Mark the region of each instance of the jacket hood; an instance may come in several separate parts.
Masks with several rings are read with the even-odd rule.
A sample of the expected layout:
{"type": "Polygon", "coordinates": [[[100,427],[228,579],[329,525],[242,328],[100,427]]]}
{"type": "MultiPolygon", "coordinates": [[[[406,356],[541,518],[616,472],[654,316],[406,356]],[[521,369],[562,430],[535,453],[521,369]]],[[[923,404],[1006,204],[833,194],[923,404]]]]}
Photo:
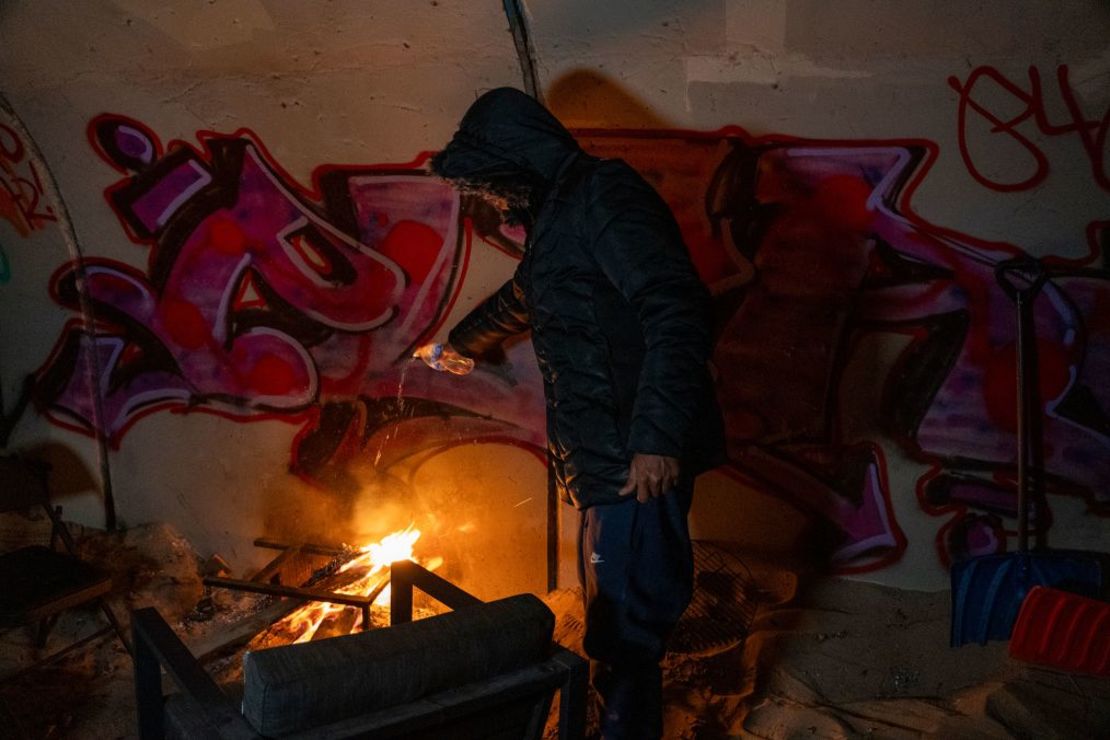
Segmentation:
{"type": "Polygon", "coordinates": [[[550,112],[530,96],[514,88],[503,87],[484,93],[466,111],[452,140],[430,163],[434,173],[448,179],[475,179],[509,177],[522,174],[539,177],[548,182],[553,181],[565,159],[580,149],[574,138],[550,112]]]}

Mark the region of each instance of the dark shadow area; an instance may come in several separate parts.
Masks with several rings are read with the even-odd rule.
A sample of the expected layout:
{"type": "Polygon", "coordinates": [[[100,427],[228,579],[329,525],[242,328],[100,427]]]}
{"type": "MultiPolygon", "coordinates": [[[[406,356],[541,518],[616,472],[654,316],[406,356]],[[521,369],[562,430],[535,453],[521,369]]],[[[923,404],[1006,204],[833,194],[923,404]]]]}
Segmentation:
{"type": "Polygon", "coordinates": [[[61,502],[68,497],[92,491],[100,492],[101,485],[93,471],[89,469],[87,463],[69,446],[54,442],[48,442],[29,447],[21,451],[22,456],[46,463],[50,466],[50,486],[52,501],[61,502]]]}
{"type": "Polygon", "coordinates": [[[673,127],[672,123],[656,114],[647,102],[617,84],[614,80],[591,69],[582,68],[571,71],[552,81],[545,90],[545,105],[567,126],[573,128],[629,128],[662,129],[673,127]]]}

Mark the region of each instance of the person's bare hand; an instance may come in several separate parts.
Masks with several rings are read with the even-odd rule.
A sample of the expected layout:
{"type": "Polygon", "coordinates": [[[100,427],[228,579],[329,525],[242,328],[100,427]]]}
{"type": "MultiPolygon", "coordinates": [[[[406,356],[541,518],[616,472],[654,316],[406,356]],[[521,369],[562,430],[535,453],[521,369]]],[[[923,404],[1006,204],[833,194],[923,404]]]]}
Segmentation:
{"type": "Polygon", "coordinates": [[[678,459],[673,457],[643,453],[636,453],[632,458],[627,482],[619,492],[621,496],[635,494],[638,501],[644,503],[667,492],[677,483],[680,467],[678,459]]]}

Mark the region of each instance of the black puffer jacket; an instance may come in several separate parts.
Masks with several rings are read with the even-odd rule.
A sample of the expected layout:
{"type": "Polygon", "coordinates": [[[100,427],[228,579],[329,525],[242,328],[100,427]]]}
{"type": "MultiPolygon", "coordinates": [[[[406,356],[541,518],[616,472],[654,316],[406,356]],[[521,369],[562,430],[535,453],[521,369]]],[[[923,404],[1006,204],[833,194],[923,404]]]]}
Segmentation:
{"type": "Polygon", "coordinates": [[[633,452],[679,457],[686,472],[698,473],[723,460],[722,426],[706,364],[711,349],[708,294],[694,271],[673,216],[655,190],[621,160],[602,160],[586,155],[559,122],[538,103],[520,91],[504,87],[482,95],[467,112],[456,135],[434,163],[439,175],[476,180],[514,173],[545,185],[522,261],[511,280],[467,316],[450,332],[449,341],[462,354],[479,356],[513,334],[529,329],[545,385],[549,450],[556,485],[563,499],[580,508],[626,500],[617,493],[626,481],[633,452]]]}

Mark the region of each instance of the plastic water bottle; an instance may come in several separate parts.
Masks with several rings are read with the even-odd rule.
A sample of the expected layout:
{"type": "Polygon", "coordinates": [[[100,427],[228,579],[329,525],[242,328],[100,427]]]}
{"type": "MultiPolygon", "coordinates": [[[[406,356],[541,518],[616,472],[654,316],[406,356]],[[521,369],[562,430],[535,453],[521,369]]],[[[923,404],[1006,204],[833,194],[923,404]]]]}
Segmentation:
{"type": "Polygon", "coordinates": [[[475,365],[474,360],[454,353],[445,353],[445,346],[439,343],[423,345],[415,351],[414,356],[420,358],[426,365],[438,371],[447,372],[457,375],[467,375],[472,371],[475,365]]]}

